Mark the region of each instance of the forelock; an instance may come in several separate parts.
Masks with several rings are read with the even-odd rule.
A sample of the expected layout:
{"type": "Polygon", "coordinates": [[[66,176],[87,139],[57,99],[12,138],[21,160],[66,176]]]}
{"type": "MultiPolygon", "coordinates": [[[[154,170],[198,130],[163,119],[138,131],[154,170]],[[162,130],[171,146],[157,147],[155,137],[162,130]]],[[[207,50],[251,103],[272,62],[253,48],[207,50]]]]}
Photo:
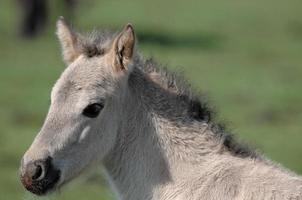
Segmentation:
{"type": "Polygon", "coordinates": [[[100,56],[106,53],[106,52],[109,48],[111,43],[112,43],[113,39],[116,34],[114,32],[106,30],[104,31],[99,31],[95,30],[89,33],[83,34],[80,37],[80,41],[79,45],[80,53],[88,57],[100,56]]]}

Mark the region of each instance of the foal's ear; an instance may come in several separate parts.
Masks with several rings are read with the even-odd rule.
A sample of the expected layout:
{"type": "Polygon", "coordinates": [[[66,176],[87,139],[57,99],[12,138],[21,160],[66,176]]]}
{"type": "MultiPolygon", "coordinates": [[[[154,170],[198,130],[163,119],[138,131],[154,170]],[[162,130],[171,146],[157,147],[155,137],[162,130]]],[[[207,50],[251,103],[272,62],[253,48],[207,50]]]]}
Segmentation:
{"type": "Polygon", "coordinates": [[[73,32],[67,24],[63,17],[60,17],[57,22],[57,29],[56,33],[60,42],[62,50],[63,58],[66,64],[68,65],[74,61],[80,54],[78,48],[78,40],[79,40],[76,34],[76,33],[73,32]]]}
{"type": "Polygon", "coordinates": [[[118,34],[113,43],[113,58],[114,66],[117,71],[128,70],[129,70],[130,65],[133,57],[134,52],[135,40],[135,35],[134,30],[131,24],[127,24],[124,28],[120,34],[118,34]]]}

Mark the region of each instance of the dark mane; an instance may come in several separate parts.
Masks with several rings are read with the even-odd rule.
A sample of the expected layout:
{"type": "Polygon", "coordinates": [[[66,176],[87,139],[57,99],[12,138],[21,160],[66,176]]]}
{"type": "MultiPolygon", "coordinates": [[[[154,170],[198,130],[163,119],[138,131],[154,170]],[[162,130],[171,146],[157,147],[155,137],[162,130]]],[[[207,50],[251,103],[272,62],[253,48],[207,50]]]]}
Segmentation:
{"type": "Polygon", "coordinates": [[[234,155],[242,158],[247,157],[255,158],[259,155],[251,148],[245,144],[244,145],[237,142],[235,136],[227,129],[225,124],[219,121],[216,116],[216,112],[214,108],[209,105],[206,95],[195,92],[191,85],[188,82],[181,73],[172,72],[165,67],[158,64],[153,58],[141,61],[135,61],[135,63],[143,62],[141,64],[137,65],[142,71],[148,74],[154,73],[159,74],[161,79],[161,83],[162,87],[174,92],[179,96],[186,100],[188,107],[188,113],[190,117],[194,120],[205,122],[210,124],[211,129],[221,140],[226,149],[234,155]]]}

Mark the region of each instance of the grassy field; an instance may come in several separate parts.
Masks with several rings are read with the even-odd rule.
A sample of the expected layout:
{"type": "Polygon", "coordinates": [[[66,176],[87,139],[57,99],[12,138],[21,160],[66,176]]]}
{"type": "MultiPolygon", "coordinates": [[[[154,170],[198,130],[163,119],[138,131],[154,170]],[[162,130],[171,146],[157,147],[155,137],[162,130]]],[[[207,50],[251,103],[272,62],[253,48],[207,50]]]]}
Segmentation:
{"type": "MultiPolygon", "coordinates": [[[[158,0],[112,1],[108,0],[96,1],[80,1],[80,3],[72,23],[81,30],[89,30],[95,27],[120,28],[127,22],[131,22],[135,27],[139,40],[139,48],[145,57],[152,56],[172,68],[183,71],[197,89],[207,92],[218,109],[220,118],[226,121],[239,138],[252,144],[270,158],[297,172],[302,174],[302,93],[302,0],[257,0],[249,1],[245,0],[215,1],[210,0],[196,1],[166,1],[158,0]]],[[[52,15],[48,28],[44,34],[34,40],[22,40],[17,36],[18,11],[13,1],[2,0],[0,4],[0,146],[0,200],[21,199],[37,199],[22,188],[18,178],[18,170],[20,158],[32,141],[42,124],[48,108],[50,91],[52,86],[64,68],[60,55],[59,46],[54,33],[54,22],[58,15],[64,15],[55,3],[51,3],[52,15]]],[[[99,172],[92,170],[61,190],[61,191],[45,199],[111,199],[111,195],[99,172]]]]}

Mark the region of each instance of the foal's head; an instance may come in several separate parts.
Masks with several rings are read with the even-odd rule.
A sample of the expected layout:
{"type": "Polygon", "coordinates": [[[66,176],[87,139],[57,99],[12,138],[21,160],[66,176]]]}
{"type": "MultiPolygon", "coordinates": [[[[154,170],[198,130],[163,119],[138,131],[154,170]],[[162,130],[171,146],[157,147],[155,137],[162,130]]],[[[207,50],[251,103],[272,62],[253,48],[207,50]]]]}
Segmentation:
{"type": "Polygon", "coordinates": [[[64,61],[68,66],[54,86],[51,95],[51,103],[48,114],[42,128],[36,137],[34,141],[23,157],[21,165],[21,179],[24,186],[30,191],[36,194],[41,195],[71,179],[81,172],[82,170],[94,160],[99,160],[103,159],[113,146],[117,135],[120,118],[119,110],[123,106],[121,102],[127,82],[128,76],[132,68],[132,61],[134,54],[135,37],[133,29],[131,25],[126,25],[124,29],[118,34],[100,36],[96,37],[85,37],[72,31],[62,18],[57,23],[57,34],[62,47],[64,61]]]}

